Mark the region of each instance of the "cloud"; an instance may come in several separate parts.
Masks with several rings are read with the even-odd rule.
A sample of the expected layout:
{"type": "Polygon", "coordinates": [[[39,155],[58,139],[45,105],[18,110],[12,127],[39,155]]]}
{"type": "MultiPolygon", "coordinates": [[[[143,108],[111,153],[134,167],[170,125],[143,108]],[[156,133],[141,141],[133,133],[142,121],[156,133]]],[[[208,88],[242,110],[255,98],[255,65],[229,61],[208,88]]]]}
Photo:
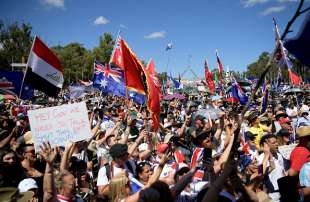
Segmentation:
{"type": "Polygon", "coordinates": [[[273,7],[270,7],[261,12],[260,14],[264,16],[274,13],[277,13],[282,11],[286,9],[286,6],[277,6],[273,7]]]}
{"type": "Polygon", "coordinates": [[[120,24],[120,28],[127,29],[128,27],[126,25],[122,24],[120,24]]]}
{"type": "Polygon", "coordinates": [[[63,8],[63,9],[65,8],[64,1],[65,0],[42,0],[42,3],[48,6],[48,7],[63,8]]]}
{"type": "Polygon", "coordinates": [[[271,0],[242,0],[241,3],[242,5],[243,3],[244,8],[256,6],[254,5],[259,4],[265,3],[271,0]]]}
{"type": "Polygon", "coordinates": [[[164,38],[166,35],[166,31],[161,31],[157,32],[153,32],[143,37],[146,39],[151,39],[164,38]]]}
{"type": "Polygon", "coordinates": [[[102,16],[100,16],[96,18],[94,22],[94,25],[104,25],[110,22],[109,21],[109,20],[102,16]]]}

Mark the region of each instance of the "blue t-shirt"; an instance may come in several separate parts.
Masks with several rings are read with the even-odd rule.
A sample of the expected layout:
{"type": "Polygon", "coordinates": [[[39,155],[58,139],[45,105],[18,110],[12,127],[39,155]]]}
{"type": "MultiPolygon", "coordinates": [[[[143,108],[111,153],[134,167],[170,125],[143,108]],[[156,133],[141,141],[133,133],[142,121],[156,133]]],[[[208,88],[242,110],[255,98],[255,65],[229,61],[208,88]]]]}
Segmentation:
{"type": "Polygon", "coordinates": [[[310,162],[308,162],[304,164],[301,169],[299,175],[300,184],[301,186],[310,187],[310,162]]]}

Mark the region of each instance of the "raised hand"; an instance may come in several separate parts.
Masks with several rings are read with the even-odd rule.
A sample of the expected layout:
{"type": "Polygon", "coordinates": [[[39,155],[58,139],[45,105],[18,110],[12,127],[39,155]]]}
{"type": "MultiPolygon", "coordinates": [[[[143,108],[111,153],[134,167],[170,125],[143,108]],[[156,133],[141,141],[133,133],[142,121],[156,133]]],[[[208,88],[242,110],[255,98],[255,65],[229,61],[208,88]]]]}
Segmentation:
{"type": "Polygon", "coordinates": [[[40,154],[46,162],[50,165],[52,165],[56,157],[59,152],[59,147],[51,148],[51,146],[49,142],[45,143],[42,143],[44,144],[40,146],[40,154]]]}

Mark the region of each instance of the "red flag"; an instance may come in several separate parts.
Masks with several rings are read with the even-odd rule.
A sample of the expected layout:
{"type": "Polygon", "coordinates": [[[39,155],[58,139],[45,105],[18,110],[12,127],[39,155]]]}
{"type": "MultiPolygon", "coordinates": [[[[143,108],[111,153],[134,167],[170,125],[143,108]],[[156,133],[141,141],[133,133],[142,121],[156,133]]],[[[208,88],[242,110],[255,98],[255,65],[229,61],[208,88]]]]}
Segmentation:
{"type": "Polygon", "coordinates": [[[301,85],[301,80],[298,75],[294,73],[294,71],[289,68],[288,71],[291,82],[293,86],[301,85]]]}
{"type": "Polygon", "coordinates": [[[145,70],[146,79],[148,91],[148,108],[152,115],[153,125],[154,132],[155,131],[157,131],[159,124],[160,104],[161,91],[161,87],[159,82],[157,73],[155,69],[154,61],[151,59],[148,64],[145,70]]]}
{"type": "Polygon", "coordinates": [[[126,86],[130,90],[135,91],[141,94],[145,94],[144,85],[143,86],[142,75],[144,74],[143,70],[143,66],[142,64],[131,49],[129,47],[125,41],[120,37],[119,36],[116,42],[116,46],[114,51],[112,54],[110,62],[111,63],[123,69],[124,69],[126,86]]]}
{"type": "Polygon", "coordinates": [[[210,70],[209,72],[207,60],[205,60],[205,74],[206,84],[207,84],[210,91],[210,93],[214,94],[215,92],[215,84],[212,78],[212,73],[210,70]]]}
{"type": "Polygon", "coordinates": [[[25,75],[24,82],[41,91],[45,93],[50,96],[57,96],[63,85],[64,81],[63,74],[64,70],[59,60],[55,54],[37,37],[35,37],[30,53],[28,60],[26,73],[25,75]]]}
{"type": "Polygon", "coordinates": [[[223,70],[223,66],[221,62],[219,56],[218,58],[218,53],[216,52],[217,61],[218,65],[219,73],[219,78],[222,85],[224,84],[224,82],[222,76],[223,70]]]}
{"type": "Polygon", "coordinates": [[[291,82],[292,85],[299,85],[301,84],[301,80],[297,74],[292,70],[292,63],[289,58],[288,58],[286,49],[284,48],[283,43],[280,38],[279,28],[278,27],[274,18],[273,19],[275,27],[276,40],[277,40],[275,55],[274,56],[276,60],[283,63],[287,66],[289,75],[291,82]]]}

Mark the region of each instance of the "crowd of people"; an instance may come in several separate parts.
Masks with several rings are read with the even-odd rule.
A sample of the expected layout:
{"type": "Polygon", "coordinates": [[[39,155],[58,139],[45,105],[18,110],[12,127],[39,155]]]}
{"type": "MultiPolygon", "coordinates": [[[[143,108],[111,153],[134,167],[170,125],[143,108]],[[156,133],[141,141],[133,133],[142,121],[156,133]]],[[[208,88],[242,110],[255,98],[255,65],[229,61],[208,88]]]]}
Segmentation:
{"type": "Polygon", "coordinates": [[[216,202],[255,201],[259,202],[278,201],[288,202],[301,201],[310,201],[310,95],[304,94],[283,95],[279,93],[269,98],[269,104],[265,112],[261,113],[261,105],[258,99],[253,101],[246,113],[242,114],[244,107],[236,103],[226,103],[222,97],[201,95],[195,96],[186,95],[184,100],[173,99],[168,101],[161,100],[160,122],[158,131],[153,131],[153,121],[147,108],[124,98],[109,95],[101,96],[97,93],[90,93],[83,98],[74,100],[67,100],[60,98],[51,100],[44,104],[32,104],[28,101],[14,100],[3,100],[0,105],[0,201],[59,201],[63,202],[84,201],[110,201],[115,202],[126,201],[152,202],[193,201],[216,202]],[[26,110],[59,105],[82,101],[86,102],[92,135],[90,139],[52,148],[48,141],[40,146],[40,151],[35,149],[26,110]]]}

